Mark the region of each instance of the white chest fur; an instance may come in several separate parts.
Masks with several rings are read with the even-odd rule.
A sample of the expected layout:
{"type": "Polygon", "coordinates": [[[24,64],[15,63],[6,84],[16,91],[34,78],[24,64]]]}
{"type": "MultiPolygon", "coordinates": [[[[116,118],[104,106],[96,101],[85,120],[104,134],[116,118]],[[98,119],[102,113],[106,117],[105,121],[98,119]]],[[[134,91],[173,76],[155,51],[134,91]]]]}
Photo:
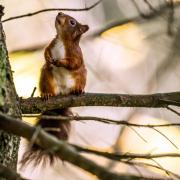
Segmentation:
{"type": "Polygon", "coordinates": [[[53,66],[53,72],[55,87],[56,87],[55,91],[56,95],[60,94],[65,95],[69,93],[72,88],[73,88],[75,84],[75,80],[72,75],[70,71],[62,67],[59,67],[53,66]]]}
{"type": "Polygon", "coordinates": [[[61,40],[57,39],[55,43],[55,46],[51,49],[52,57],[55,59],[53,60],[63,59],[65,56],[65,48],[63,42],[61,40]]]}

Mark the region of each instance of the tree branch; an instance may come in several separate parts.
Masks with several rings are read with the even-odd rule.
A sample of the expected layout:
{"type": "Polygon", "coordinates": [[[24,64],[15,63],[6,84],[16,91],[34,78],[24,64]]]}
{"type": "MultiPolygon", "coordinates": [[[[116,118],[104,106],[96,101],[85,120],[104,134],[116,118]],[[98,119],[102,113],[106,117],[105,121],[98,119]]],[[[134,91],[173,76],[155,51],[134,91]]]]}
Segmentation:
{"type": "Polygon", "coordinates": [[[87,11],[93,8],[99,4],[102,0],[100,0],[98,1],[92,5],[88,7],[84,8],[79,8],[75,9],[69,8],[52,8],[44,9],[30,13],[16,16],[11,17],[6,19],[2,21],[3,23],[9,21],[21,18],[33,16],[37,14],[38,14],[49,11],[87,11]]]}
{"type": "Polygon", "coordinates": [[[116,94],[111,94],[91,93],[87,93],[76,96],[75,95],[65,96],[60,96],[50,97],[48,101],[43,101],[40,97],[23,99],[21,98],[19,99],[21,107],[22,113],[27,114],[36,113],[40,113],[44,111],[49,110],[61,108],[73,107],[88,106],[104,106],[125,107],[142,107],[161,108],[165,108],[170,105],[179,106],[180,106],[180,92],[173,92],[169,93],[161,93],[145,95],[138,95],[116,94]]]}
{"type": "MultiPolygon", "coordinates": [[[[151,167],[157,169],[158,169],[164,172],[168,175],[174,176],[175,178],[180,179],[180,176],[174,173],[173,172],[163,168],[162,166],[158,164],[159,165],[155,165],[148,163],[141,162],[127,161],[123,161],[124,163],[132,166],[133,165],[139,166],[143,167],[141,166],[151,167]]],[[[170,180],[172,180],[172,178],[168,179],[170,180]]],[[[165,178],[167,179],[169,178],[165,178]]]]}
{"type": "Polygon", "coordinates": [[[125,120],[115,120],[107,118],[100,117],[88,116],[65,116],[57,115],[59,116],[41,115],[29,114],[25,114],[21,116],[23,117],[30,118],[32,117],[37,118],[49,119],[53,120],[68,121],[92,121],[101,122],[106,124],[121,125],[127,126],[142,127],[148,128],[159,127],[165,127],[180,126],[180,123],[174,123],[156,124],[144,124],[132,123],[125,120]]]}
{"type": "Polygon", "coordinates": [[[22,178],[21,178],[19,174],[15,173],[14,171],[9,168],[6,167],[1,164],[0,165],[0,177],[3,178],[7,179],[8,180],[26,180],[22,178]]]}
{"type": "Polygon", "coordinates": [[[179,149],[178,148],[175,143],[171,140],[164,134],[159,130],[154,128],[159,127],[165,127],[180,126],[180,123],[175,123],[157,124],[145,124],[129,123],[131,122],[121,120],[121,121],[109,119],[108,118],[104,118],[89,116],[65,116],[57,115],[59,116],[41,115],[23,115],[23,117],[33,117],[40,118],[52,121],[54,120],[56,121],[60,120],[58,121],[95,121],[104,123],[108,124],[121,125],[127,126],[131,128],[143,141],[148,142],[132,127],[139,127],[150,128],[157,132],[161,135],[167,140],[177,149],[179,149]]]}
{"type": "Polygon", "coordinates": [[[100,151],[88,148],[84,148],[76,145],[71,145],[77,149],[77,151],[87,153],[96,154],[94,155],[102,156],[109,159],[119,161],[131,159],[149,159],[162,158],[167,157],[176,158],[180,158],[180,153],[167,153],[151,154],[141,154],[127,153],[123,154],[117,153],[112,153],[104,151],[100,151]]]}
{"type": "MultiPolygon", "coordinates": [[[[39,130],[39,134],[38,132],[37,137],[34,142],[39,145],[42,149],[45,149],[52,153],[55,153],[59,158],[69,162],[95,175],[101,179],[106,180],[110,179],[117,180],[121,179],[126,180],[132,180],[141,179],[138,176],[119,174],[111,172],[107,169],[86,158],[79,154],[77,150],[72,146],[63,141],[59,140],[45,132],[44,130],[39,130]]],[[[1,113],[0,114],[0,120],[1,118],[0,124],[0,128],[6,131],[25,138],[31,141],[31,140],[33,136],[36,131],[36,128],[28,125],[16,119],[1,113]]],[[[153,179],[151,178],[141,178],[142,179],[153,179]]]]}
{"type": "MultiPolygon", "coordinates": [[[[110,172],[110,171],[103,167],[86,158],[79,154],[79,152],[90,153],[91,153],[102,156],[109,159],[119,161],[125,163],[127,162],[123,160],[140,158],[143,159],[147,159],[167,157],[180,157],[180,154],[176,153],[156,154],[124,154],[112,153],[94,150],[89,149],[85,148],[75,145],[71,145],[60,140],[58,140],[44,131],[40,129],[38,129],[37,137],[38,138],[34,139],[35,143],[39,145],[42,148],[47,150],[52,153],[54,153],[62,159],[71,163],[97,176],[101,179],[108,179],[112,178],[113,180],[126,179],[147,179],[151,180],[152,178],[144,177],[139,177],[130,175],[118,174],[110,172]]],[[[30,126],[16,119],[1,113],[0,114],[0,120],[1,118],[0,125],[1,129],[26,138],[30,141],[35,133],[37,132],[37,128],[33,127],[30,126]]]]}

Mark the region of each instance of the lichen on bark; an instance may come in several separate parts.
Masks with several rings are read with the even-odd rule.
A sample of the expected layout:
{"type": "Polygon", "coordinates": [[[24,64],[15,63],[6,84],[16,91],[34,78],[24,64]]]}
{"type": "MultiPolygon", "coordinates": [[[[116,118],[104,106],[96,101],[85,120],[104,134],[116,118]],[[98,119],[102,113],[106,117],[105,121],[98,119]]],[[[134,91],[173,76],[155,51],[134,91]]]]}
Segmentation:
{"type": "MultiPolygon", "coordinates": [[[[4,34],[2,24],[0,20],[0,111],[7,114],[12,116],[16,116],[20,117],[20,115],[21,115],[16,93],[13,81],[11,69],[9,62],[7,49],[6,47],[4,34]]],[[[0,131],[0,163],[9,168],[16,170],[17,163],[17,159],[19,144],[20,138],[14,135],[5,132],[1,130],[0,131]]],[[[0,6],[0,19],[3,13],[3,8],[4,7],[0,6]]]]}
{"type": "Polygon", "coordinates": [[[4,100],[3,95],[2,97],[4,90],[5,92],[6,77],[5,65],[6,55],[6,53],[5,48],[3,42],[2,38],[3,40],[2,34],[0,34],[0,61],[1,59],[0,66],[0,73],[1,71],[0,76],[0,95],[1,93],[0,100],[0,106],[1,108],[4,104],[5,103],[4,100]]]}

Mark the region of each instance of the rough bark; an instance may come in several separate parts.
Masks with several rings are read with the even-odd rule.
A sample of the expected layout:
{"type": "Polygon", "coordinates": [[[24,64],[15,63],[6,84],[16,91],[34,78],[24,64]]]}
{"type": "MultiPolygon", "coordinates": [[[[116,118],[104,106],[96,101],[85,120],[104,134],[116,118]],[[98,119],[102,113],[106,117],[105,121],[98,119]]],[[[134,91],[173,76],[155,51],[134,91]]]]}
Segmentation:
{"type": "MultiPolygon", "coordinates": [[[[4,7],[0,6],[0,111],[9,115],[13,116],[20,117],[20,110],[19,105],[17,100],[17,96],[14,85],[12,75],[11,68],[9,63],[8,54],[5,42],[5,38],[1,21],[1,18],[3,14],[3,8],[4,7]]],[[[16,170],[17,161],[17,157],[19,145],[20,138],[14,135],[5,132],[1,130],[0,131],[0,163],[5,166],[12,169],[16,170]]],[[[3,120],[1,119],[0,119],[1,122],[3,120]]]]}
{"type": "Polygon", "coordinates": [[[87,93],[80,95],[77,96],[73,95],[62,97],[63,96],[50,97],[48,101],[44,101],[39,97],[30,98],[26,99],[20,99],[20,102],[22,113],[27,114],[35,113],[39,113],[44,111],[49,110],[60,108],[72,107],[89,106],[103,106],[124,107],[138,107],[159,108],[165,108],[170,105],[179,106],[180,106],[180,92],[173,92],[171,93],[161,93],[145,95],[139,95],[117,94],[111,94],[91,93],[87,93]]]}

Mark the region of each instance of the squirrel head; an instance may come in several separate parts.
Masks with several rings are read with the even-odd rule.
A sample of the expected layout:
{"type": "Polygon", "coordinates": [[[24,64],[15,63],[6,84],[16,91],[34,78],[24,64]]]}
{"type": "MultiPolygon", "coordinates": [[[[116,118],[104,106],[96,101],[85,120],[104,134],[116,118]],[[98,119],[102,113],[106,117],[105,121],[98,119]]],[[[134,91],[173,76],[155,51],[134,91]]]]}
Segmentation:
{"type": "Polygon", "coordinates": [[[72,17],[61,12],[56,16],[55,25],[58,36],[60,36],[61,39],[66,40],[70,40],[74,41],[79,40],[82,34],[86,32],[89,28],[88,25],[83,25],[77,21],[77,20],[72,17]]]}

